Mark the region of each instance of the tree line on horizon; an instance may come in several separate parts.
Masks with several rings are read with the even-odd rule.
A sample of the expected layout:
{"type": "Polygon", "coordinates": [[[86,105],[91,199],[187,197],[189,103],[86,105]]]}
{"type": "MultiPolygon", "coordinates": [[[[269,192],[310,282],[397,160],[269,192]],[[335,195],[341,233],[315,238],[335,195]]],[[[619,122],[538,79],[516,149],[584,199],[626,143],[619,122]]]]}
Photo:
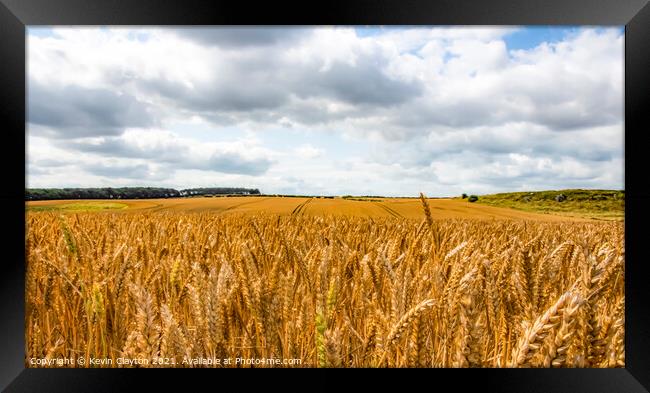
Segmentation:
{"type": "Polygon", "coordinates": [[[197,196],[218,195],[261,195],[259,189],[254,189],[235,187],[222,187],[194,188],[178,190],[171,188],[147,187],[124,187],[118,188],[106,187],[104,188],[36,188],[26,189],[25,194],[25,200],[46,200],[69,199],[136,199],[159,198],[171,198],[197,196]]]}

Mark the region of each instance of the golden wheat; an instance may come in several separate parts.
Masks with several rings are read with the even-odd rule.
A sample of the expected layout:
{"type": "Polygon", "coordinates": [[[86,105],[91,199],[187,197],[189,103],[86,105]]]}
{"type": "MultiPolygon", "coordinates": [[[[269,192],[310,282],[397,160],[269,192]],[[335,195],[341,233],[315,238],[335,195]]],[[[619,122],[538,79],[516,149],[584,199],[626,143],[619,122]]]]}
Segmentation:
{"type": "MultiPolygon", "coordinates": [[[[437,219],[422,196],[423,212],[421,220],[394,217],[372,219],[336,216],[280,216],[268,214],[229,214],[178,212],[115,214],[80,213],[61,215],[47,211],[27,215],[26,358],[85,358],[85,367],[117,367],[119,358],[149,359],[148,367],[216,367],[184,360],[195,358],[232,358],[300,359],[302,367],[624,367],[624,267],[623,226],[620,222],[537,222],[510,220],[437,219]],[[90,359],[112,359],[112,364],[92,365],[90,359]],[[163,357],[163,365],[152,362],[163,357]]],[[[252,366],[232,363],[217,366],[234,367],[252,366]]],[[[282,364],[252,364],[256,367],[288,365],[282,364]]]]}

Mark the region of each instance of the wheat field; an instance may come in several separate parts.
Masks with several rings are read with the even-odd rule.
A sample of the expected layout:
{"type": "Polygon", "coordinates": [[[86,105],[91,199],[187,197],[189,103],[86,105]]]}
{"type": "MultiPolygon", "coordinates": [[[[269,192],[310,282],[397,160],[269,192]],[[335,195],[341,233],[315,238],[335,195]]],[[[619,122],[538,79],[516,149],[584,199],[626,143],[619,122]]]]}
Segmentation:
{"type": "Polygon", "coordinates": [[[624,235],[622,222],[550,222],[508,219],[438,219],[422,197],[420,218],[381,217],[369,218],[325,215],[223,214],[178,211],[117,213],[81,213],[31,212],[27,214],[26,251],[26,364],[29,359],[83,358],[85,363],[66,367],[216,367],[186,360],[199,358],[300,359],[300,365],[222,364],[218,367],[624,367],[624,235]],[[147,363],[125,364],[118,359],[147,359],[147,363]],[[110,364],[92,364],[91,359],[111,359],[110,364]]]}
{"type": "MultiPolygon", "coordinates": [[[[371,218],[391,217],[421,220],[423,216],[422,204],[419,198],[377,198],[373,197],[343,198],[250,196],[246,197],[203,197],[154,199],[84,200],[82,204],[77,200],[59,200],[27,201],[26,205],[28,212],[47,211],[69,213],[89,211],[96,213],[127,213],[171,212],[184,213],[188,212],[226,214],[234,213],[251,214],[262,212],[283,216],[290,215],[333,216],[371,218]]],[[[586,221],[584,218],[519,210],[474,203],[458,198],[428,198],[427,202],[436,219],[466,218],[471,219],[523,219],[537,221],[554,221],[558,222],[577,221],[586,221]]]]}

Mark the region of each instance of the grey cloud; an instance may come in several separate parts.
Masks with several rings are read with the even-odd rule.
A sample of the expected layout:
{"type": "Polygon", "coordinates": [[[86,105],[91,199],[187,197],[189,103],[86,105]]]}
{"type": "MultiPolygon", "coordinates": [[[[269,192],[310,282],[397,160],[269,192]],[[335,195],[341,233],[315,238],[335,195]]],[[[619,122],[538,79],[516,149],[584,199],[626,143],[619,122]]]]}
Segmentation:
{"type": "Polygon", "coordinates": [[[432,162],[455,158],[460,155],[473,154],[473,161],[476,165],[485,156],[521,152],[530,146],[531,142],[524,133],[506,136],[489,130],[483,131],[470,130],[470,131],[457,130],[440,133],[434,132],[419,134],[408,140],[396,140],[373,153],[377,160],[386,163],[401,163],[407,167],[428,167],[432,162]]]}
{"type": "Polygon", "coordinates": [[[533,94],[519,98],[521,104],[517,105],[517,101],[512,99],[509,92],[505,91],[472,99],[468,97],[456,102],[435,101],[431,102],[424,100],[418,101],[407,109],[399,108],[400,110],[390,114],[390,121],[393,126],[407,130],[415,128],[437,126],[456,127],[460,128],[491,125],[496,126],[505,124],[509,122],[527,122],[531,124],[544,126],[557,131],[567,131],[584,129],[590,127],[616,124],[622,117],[622,109],[620,105],[603,102],[602,98],[585,95],[576,100],[575,96],[570,98],[547,101],[533,94]],[[527,109],[525,103],[529,102],[532,110],[527,109]]]}
{"type": "MultiPolygon", "coordinates": [[[[615,158],[622,158],[623,154],[622,148],[616,148],[617,145],[622,144],[622,141],[618,143],[614,142],[610,145],[596,145],[586,140],[579,138],[570,139],[565,137],[553,135],[546,139],[538,141],[536,145],[530,150],[529,154],[538,154],[556,157],[560,156],[571,157],[583,161],[594,161],[596,162],[609,161],[615,158]]],[[[621,131],[621,141],[623,136],[621,131]]]]}
{"type": "Polygon", "coordinates": [[[354,65],[334,61],[327,70],[321,70],[322,64],[318,62],[310,62],[306,64],[296,64],[288,62],[271,49],[262,49],[249,56],[233,55],[219,62],[213,72],[212,80],[190,87],[180,81],[159,77],[144,79],[129,79],[116,72],[108,76],[113,82],[120,84],[132,84],[136,89],[165,98],[171,106],[178,106],[191,113],[197,114],[218,124],[230,124],[244,121],[275,122],[282,117],[305,124],[325,123],[346,117],[363,118],[373,113],[403,104],[421,95],[424,89],[420,84],[390,78],[381,69],[381,64],[388,60],[378,55],[367,54],[359,55],[354,65]],[[321,106],[323,101],[352,104],[356,109],[343,113],[331,113],[321,106]],[[310,104],[312,98],[320,102],[318,108],[310,104]]]}
{"type": "Polygon", "coordinates": [[[422,86],[415,83],[409,83],[389,78],[374,63],[376,59],[364,58],[355,65],[340,63],[335,63],[326,71],[320,72],[310,69],[299,78],[301,82],[296,84],[296,93],[302,97],[328,97],[343,101],[347,103],[358,105],[365,105],[388,106],[400,104],[419,96],[423,91],[422,86]]]}
{"type": "Polygon", "coordinates": [[[199,43],[226,48],[231,48],[252,47],[273,45],[281,43],[285,44],[297,41],[311,33],[311,30],[301,28],[283,27],[212,27],[208,28],[196,27],[183,28],[175,29],[174,32],[180,36],[190,39],[199,43]]]}
{"type": "MultiPolygon", "coordinates": [[[[448,185],[456,185],[463,188],[463,192],[491,192],[525,190],[534,190],[595,187],[618,187],[611,184],[604,185],[600,175],[611,169],[612,162],[595,162],[584,171],[577,173],[563,169],[563,164],[572,165],[560,159],[552,159],[555,165],[537,167],[536,162],[519,164],[507,155],[493,155],[482,153],[466,153],[453,158],[447,158],[446,162],[454,163],[464,172],[464,176],[457,179],[453,177],[446,176],[444,181],[439,180],[438,183],[448,185]]],[[[536,160],[552,157],[539,155],[532,157],[536,160]]]]}
{"type": "Polygon", "coordinates": [[[557,189],[578,188],[589,188],[593,186],[598,187],[599,182],[594,176],[588,177],[560,177],[554,174],[525,174],[513,176],[486,176],[480,179],[478,183],[492,187],[497,186],[500,190],[507,191],[526,190],[530,191],[539,190],[557,189]]]}
{"type": "Polygon", "coordinates": [[[32,165],[36,167],[44,167],[42,168],[49,167],[51,168],[56,167],[60,167],[70,165],[70,163],[66,161],[57,159],[53,159],[47,158],[49,159],[40,159],[30,160],[30,165],[32,165]]]}
{"type": "MultiPolygon", "coordinates": [[[[406,130],[417,127],[440,125],[452,127],[469,127],[483,125],[500,125],[510,122],[528,122],[532,124],[544,126],[557,131],[573,131],[592,127],[616,124],[621,121],[623,114],[623,97],[620,84],[606,72],[596,76],[586,73],[582,74],[563,68],[551,70],[542,63],[538,69],[518,65],[513,63],[512,67],[499,74],[488,76],[483,80],[479,76],[477,82],[482,86],[479,94],[473,87],[474,79],[468,77],[463,85],[457,85],[457,91],[448,91],[442,96],[433,85],[431,90],[406,108],[389,113],[390,123],[406,130]]],[[[616,63],[612,61],[609,66],[616,67],[616,63]]],[[[571,66],[579,66],[579,62],[571,66]]]]}
{"type": "Polygon", "coordinates": [[[91,142],[84,139],[67,141],[58,143],[58,147],[84,152],[94,153],[109,157],[132,158],[153,159],[158,162],[169,163],[174,163],[182,161],[185,157],[189,156],[189,150],[186,146],[177,144],[173,145],[150,145],[143,149],[128,142],[118,137],[107,137],[98,142],[91,142]]]}
{"type": "Polygon", "coordinates": [[[37,165],[29,165],[26,173],[26,177],[33,176],[40,176],[49,175],[53,173],[50,169],[41,167],[37,165]]]}
{"type": "Polygon", "coordinates": [[[147,164],[125,165],[109,165],[96,163],[98,164],[83,165],[84,170],[92,174],[104,177],[115,178],[138,179],[144,180],[145,179],[149,179],[157,176],[152,176],[150,168],[147,164]]]}
{"type": "Polygon", "coordinates": [[[283,87],[281,82],[274,81],[272,75],[265,75],[263,71],[255,75],[242,73],[234,68],[220,73],[218,78],[213,83],[200,85],[195,88],[190,88],[178,81],[173,81],[165,79],[151,79],[138,82],[140,87],[145,91],[167,98],[173,105],[180,105],[184,108],[195,113],[206,113],[221,122],[237,121],[229,117],[229,112],[244,112],[262,109],[267,110],[275,109],[287,102],[290,92],[283,87]]]}
{"type": "MultiPolygon", "coordinates": [[[[251,157],[239,152],[216,151],[206,160],[202,160],[193,156],[190,148],[184,144],[153,145],[142,148],[131,144],[120,138],[105,138],[100,142],[91,142],[80,140],[58,144],[72,150],[99,154],[107,157],[120,158],[131,158],[144,159],[177,169],[198,170],[212,171],[233,174],[258,175],[265,173],[273,164],[273,160],[265,157],[251,157]]],[[[107,167],[103,174],[109,177],[111,169],[107,167]]],[[[102,171],[103,166],[96,170],[102,171]]],[[[142,166],[137,169],[143,170],[142,166]]]]}
{"type": "Polygon", "coordinates": [[[272,165],[272,161],[267,158],[249,158],[237,153],[225,152],[227,153],[216,153],[212,155],[208,161],[199,165],[190,165],[190,169],[202,169],[225,173],[253,175],[260,175],[265,173],[272,165]]]}
{"type": "MultiPolygon", "coordinates": [[[[285,122],[284,127],[288,126],[291,122],[299,124],[311,126],[316,125],[325,125],[348,119],[354,120],[364,115],[369,117],[373,116],[377,111],[373,106],[367,105],[359,105],[353,108],[346,109],[333,112],[328,110],[323,102],[306,100],[296,100],[285,107],[281,113],[267,113],[260,116],[253,115],[253,119],[260,122],[276,122],[280,123],[285,122]]],[[[358,133],[360,137],[366,137],[366,130],[358,133]]]]}
{"type": "Polygon", "coordinates": [[[32,81],[28,87],[28,122],[34,124],[42,126],[51,131],[50,136],[57,138],[72,138],[107,135],[120,135],[126,127],[146,127],[154,124],[154,120],[147,111],[146,105],[126,93],[121,95],[106,89],[89,89],[71,85],[60,88],[53,86],[46,86],[32,81]]]}
{"type": "Polygon", "coordinates": [[[451,163],[460,164],[467,170],[476,171],[482,182],[516,186],[529,181],[538,181],[539,184],[552,182],[570,185],[570,181],[585,182],[598,177],[600,173],[610,172],[612,160],[622,159],[623,154],[622,147],[622,140],[603,144],[603,139],[615,132],[611,130],[580,131],[571,134],[543,129],[539,127],[527,129],[526,124],[512,127],[508,130],[502,130],[498,127],[483,129],[457,130],[437,133],[433,132],[421,135],[410,140],[400,140],[379,145],[372,153],[372,160],[385,165],[400,165],[416,174],[412,177],[426,176],[426,171],[433,163],[451,163]],[[586,174],[582,171],[573,177],[568,176],[562,168],[564,160],[574,160],[589,169],[586,174]],[[518,164],[510,158],[510,154],[523,155],[537,160],[544,159],[551,164],[538,165],[541,161],[518,164]],[[509,167],[508,174],[502,170],[505,166],[509,167]]]}
{"type": "Polygon", "coordinates": [[[421,128],[429,128],[433,126],[441,126],[459,128],[493,124],[499,122],[499,115],[498,104],[492,99],[487,101],[483,97],[476,99],[467,97],[460,100],[450,100],[433,98],[425,96],[415,102],[407,108],[402,108],[390,114],[389,121],[392,126],[406,130],[421,128]]]}
{"type": "Polygon", "coordinates": [[[530,120],[535,123],[560,131],[566,131],[582,129],[589,127],[608,125],[614,124],[621,121],[622,116],[622,112],[617,113],[610,108],[603,108],[596,103],[576,108],[573,102],[560,102],[560,103],[541,105],[530,120]]]}
{"type": "Polygon", "coordinates": [[[236,112],[245,112],[257,110],[271,110],[280,107],[287,102],[289,95],[287,91],[283,91],[279,86],[275,86],[265,83],[256,83],[254,78],[248,81],[247,86],[243,86],[233,81],[224,81],[220,84],[212,87],[205,87],[202,91],[196,92],[192,92],[184,91],[185,95],[181,97],[178,97],[179,90],[176,91],[176,97],[181,99],[188,108],[201,111],[236,112]]]}
{"type": "Polygon", "coordinates": [[[576,75],[567,74],[557,76],[557,80],[551,83],[521,84],[514,84],[514,81],[504,81],[503,92],[496,98],[504,103],[509,99],[511,107],[506,113],[511,120],[527,121],[559,131],[568,131],[597,126],[611,125],[620,122],[623,116],[623,96],[619,86],[611,86],[607,80],[595,80],[585,75],[576,75]],[[523,110],[516,103],[522,103],[533,111],[523,110]]]}
{"type": "MultiPolygon", "coordinates": [[[[274,27],[193,27],[169,29],[173,33],[203,45],[233,49],[226,51],[218,51],[211,82],[198,83],[189,88],[183,81],[168,79],[164,76],[152,77],[130,73],[120,66],[107,69],[104,76],[107,82],[145,94],[163,96],[171,109],[198,115],[216,124],[229,125],[245,122],[277,124],[280,118],[306,125],[336,123],[344,119],[357,120],[376,119],[374,125],[360,126],[361,132],[379,132],[388,139],[413,138],[420,130],[434,126],[467,127],[504,124],[515,121],[528,122],[559,130],[572,130],[619,122],[622,116],[622,98],[610,93],[617,91],[612,80],[596,81],[589,77],[561,68],[551,75],[543,68],[536,72],[513,61],[503,75],[497,74],[478,95],[471,85],[475,82],[470,77],[460,89],[466,89],[473,94],[449,91],[442,93],[434,86],[425,86],[415,78],[410,82],[390,78],[382,71],[393,59],[392,54],[377,47],[369,50],[354,50],[355,64],[334,61],[325,70],[318,56],[294,62],[284,55],[287,48],[302,48],[301,39],[308,39],[314,30],[310,28],[274,27]],[[352,104],[354,109],[341,112],[328,112],[321,101],[352,104]],[[320,103],[312,106],[311,98],[320,103]]],[[[152,119],[133,97],[69,87],[65,94],[34,85],[34,102],[30,102],[30,121],[36,124],[50,125],[56,129],[55,136],[117,135],[124,126],[146,126],[152,119]]],[[[164,106],[158,114],[164,118],[164,106]]]]}

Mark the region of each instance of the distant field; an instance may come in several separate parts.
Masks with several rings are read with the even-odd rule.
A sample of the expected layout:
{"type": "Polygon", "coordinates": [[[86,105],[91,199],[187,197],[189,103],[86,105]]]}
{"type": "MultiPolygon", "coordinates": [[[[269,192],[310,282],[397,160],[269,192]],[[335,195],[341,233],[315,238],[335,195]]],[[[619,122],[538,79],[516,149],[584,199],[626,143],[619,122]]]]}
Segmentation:
{"type": "Polygon", "coordinates": [[[541,213],[607,220],[619,220],[624,218],[625,192],[613,190],[592,190],[568,189],[570,190],[504,193],[480,196],[478,203],[498,207],[511,208],[529,212],[541,213]],[[566,200],[559,202],[554,199],[561,194],[565,196],[566,200]]]}
{"type": "Polygon", "coordinates": [[[78,212],[123,209],[128,208],[129,204],[101,201],[54,201],[58,203],[50,203],[51,201],[43,201],[47,203],[27,203],[27,211],[61,211],[78,212]]]}
{"type": "MultiPolygon", "coordinates": [[[[254,196],[256,197],[182,198],[133,200],[122,200],[118,203],[112,200],[82,200],[32,201],[26,203],[28,211],[47,211],[70,212],[86,211],[109,212],[204,212],[229,213],[257,213],[262,212],[283,215],[306,216],[323,215],[381,218],[386,217],[422,219],[422,207],[419,199],[409,198],[337,198],[329,199],[313,198],[254,196]]],[[[544,214],[538,212],[517,210],[511,208],[474,203],[459,199],[432,199],[428,199],[434,219],[524,219],[542,221],[551,221],[580,220],[581,217],[573,217],[544,214]]]]}

